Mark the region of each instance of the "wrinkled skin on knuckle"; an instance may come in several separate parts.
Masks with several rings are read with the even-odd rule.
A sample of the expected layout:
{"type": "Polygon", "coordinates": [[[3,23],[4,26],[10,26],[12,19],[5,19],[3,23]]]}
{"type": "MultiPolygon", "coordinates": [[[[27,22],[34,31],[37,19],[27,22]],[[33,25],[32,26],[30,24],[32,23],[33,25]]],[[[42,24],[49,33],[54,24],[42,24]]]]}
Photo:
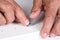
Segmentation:
{"type": "Polygon", "coordinates": [[[47,7],[47,8],[51,7],[49,8],[55,7],[60,5],[59,2],[60,4],[60,0],[56,1],[58,0],[43,0],[43,5],[47,7]]]}
{"type": "Polygon", "coordinates": [[[13,9],[13,6],[7,1],[2,0],[1,2],[0,0],[0,7],[3,7],[1,8],[0,9],[6,10],[4,9],[13,9]]]}
{"type": "MultiPolygon", "coordinates": [[[[11,9],[9,10],[13,9],[14,11],[13,5],[9,3],[9,2],[5,0],[4,2],[4,0],[0,0],[0,6],[1,4],[0,8],[3,13],[6,13],[2,10],[8,11],[7,10],[11,9]]],[[[15,18],[13,16],[11,19],[10,17],[8,22],[9,23],[13,22],[15,18]]],[[[14,15],[14,14],[15,13],[11,14],[14,15]]]]}

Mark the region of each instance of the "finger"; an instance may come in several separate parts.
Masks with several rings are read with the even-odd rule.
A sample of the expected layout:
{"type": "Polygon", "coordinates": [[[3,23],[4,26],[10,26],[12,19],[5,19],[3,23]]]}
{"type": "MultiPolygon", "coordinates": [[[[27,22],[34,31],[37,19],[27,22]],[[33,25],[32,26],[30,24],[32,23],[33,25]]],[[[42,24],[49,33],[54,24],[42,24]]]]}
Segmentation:
{"type": "Polygon", "coordinates": [[[41,11],[42,7],[42,0],[33,0],[33,6],[31,11],[30,18],[37,18],[39,15],[41,11]]]}
{"type": "Polygon", "coordinates": [[[19,21],[16,17],[15,20],[15,22],[20,23],[21,23],[20,20],[19,21]]]}
{"type": "Polygon", "coordinates": [[[24,12],[20,6],[15,2],[11,3],[15,6],[15,14],[16,18],[18,21],[19,22],[20,22],[24,25],[28,25],[29,23],[29,21],[26,16],[24,12]]]}
{"type": "Polygon", "coordinates": [[[6,20],[2,14],[0,12],[0,25],[2,25],[6,24],[6,20]]]}
{"type": "Polygon", "coordinates": [[[55,23],[53,28],[52,29],[50,33],[50,37],[54,37],[60,35],[60,30],[59,32],[60,28],[60,16],[59,16],[55,23]]]}
{"type": "Polygon", "coordinates": [[[52,37],[57,36],[59,35],[60,37],[60,10],[59,8],[57,18],[53,28],[52,29],[50,36],[52,37]]]}
{"type": "Polygon", "coordinates": [[[46,6],[45,7],[45,17],[43,22],[43,26],[41,31],[41,35],[43,38],[48,37],[51,29],[53,25],[55,18],[58,8],[58,5],[55,5],[54,3],[46,6]]]}
{"type": "Polygon", "coordinates": [[[14,17],[14,10],[11,4],[7,3],[3,4],[2,3],[0,7],[1,9],[0,10],[3,12],[6,19],[6,22],[9,23],[13,22],[15,18],[14,17]]]}

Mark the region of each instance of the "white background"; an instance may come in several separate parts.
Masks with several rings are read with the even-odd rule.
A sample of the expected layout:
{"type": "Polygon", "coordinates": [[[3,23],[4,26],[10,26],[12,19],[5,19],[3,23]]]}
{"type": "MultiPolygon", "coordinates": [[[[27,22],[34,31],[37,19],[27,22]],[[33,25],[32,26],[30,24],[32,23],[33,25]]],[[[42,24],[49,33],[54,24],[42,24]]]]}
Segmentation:
{"type": "MultiPolygon", "coordinates": [[[[0,26],[0,40],[60,40],[60,37],[50,38],[42,39],[40,36],[40,30],[42,26],[42,22],[38,23],[38,24],[31,26],[32,25],[24,27],[23,25],[14,23],[2,26],[0,26]]],[[[16,0],[16,1],[24,10],[27,14],[31,12],[30,11],[32,7],[33,0],[16,0]]]]}

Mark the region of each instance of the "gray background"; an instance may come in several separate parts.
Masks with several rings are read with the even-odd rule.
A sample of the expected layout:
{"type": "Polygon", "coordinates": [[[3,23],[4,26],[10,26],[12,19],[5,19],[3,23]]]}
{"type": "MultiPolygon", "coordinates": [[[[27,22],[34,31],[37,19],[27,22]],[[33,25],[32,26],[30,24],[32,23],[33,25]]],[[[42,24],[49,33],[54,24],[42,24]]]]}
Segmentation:
{"type": "Polygon", "coordinates": [[[23,9],[25,12],[25,13],[29,15],[33,5],[33,0],[15,0],[23,9]]]}

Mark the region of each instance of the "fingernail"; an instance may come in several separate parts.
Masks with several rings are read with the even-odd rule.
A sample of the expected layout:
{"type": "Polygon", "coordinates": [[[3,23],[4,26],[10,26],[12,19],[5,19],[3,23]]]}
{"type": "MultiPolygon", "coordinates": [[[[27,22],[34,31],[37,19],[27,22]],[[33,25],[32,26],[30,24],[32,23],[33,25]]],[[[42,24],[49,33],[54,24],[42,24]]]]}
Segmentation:
{"type": "Polygon", "coordinates": [[[51,37],[55,37],[56,35],[52,33],[50,36],[51,37]]]}
{"type": "Polygon", "coordinates": [[[29,19],[25,20],[25,25],[29,25],[29,20],[27,20],[29,19]]]}
{"type": "Polygon", "coordinates": [[[39,9],[38,11],[34,12],[31,13],[30,18],[35,18],[39,15],[40,11],[39,9]]]}
{"type": "Polygon", "coordinates": [[[30,18],[35,18],[35,14],[37,13],[33,12],[32,12],[30,16],[30,18]]]}
{"type": "Polygon", "coordinates": [[[49,34],[45,33],[41,36],[44,38],[48,37],[48,35],[49,34]]]}

